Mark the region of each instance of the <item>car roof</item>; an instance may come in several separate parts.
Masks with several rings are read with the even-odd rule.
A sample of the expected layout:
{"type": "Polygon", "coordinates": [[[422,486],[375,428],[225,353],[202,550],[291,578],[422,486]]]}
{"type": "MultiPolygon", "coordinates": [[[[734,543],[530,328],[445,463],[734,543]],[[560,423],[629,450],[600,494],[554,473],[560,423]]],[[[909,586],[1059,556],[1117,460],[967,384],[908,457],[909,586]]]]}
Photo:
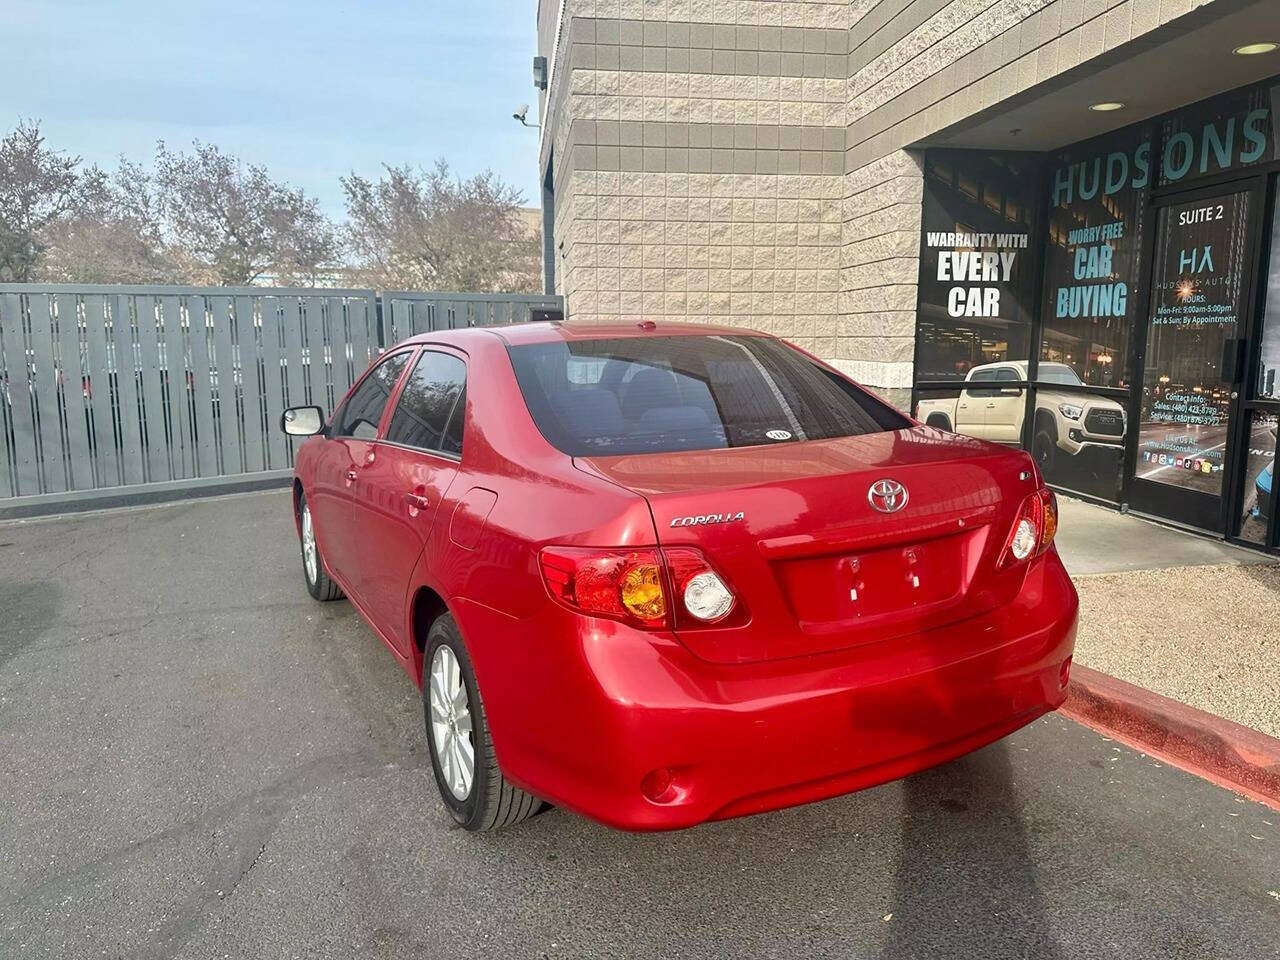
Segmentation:
{"type": "Polygon", "coordinates": [[[1012,360],[1002,360],[974,366],[968,371],[971,373],[982,370],[994,369],[994,368],[1011,366],[1025,372],[1028,365],[1026,361],[1012,360]]]}
{"type": "Polygon", "coordinates": [[[769,336],[761,332],[739,327],[684,322],[646,321],[639,323],[592,324],[557,321],[541,321],[491,327],[482,327],[435,331],[406,338],[402,344],[414,344],[432,342],[462,344],[479,336],[494,335],[509,345],[513,345],[654,336],[708,336],[712,335],[769,336]]]}
{"type": "Polygon", "coordinates": [[[739,327],[682,322],[648,321],[628,323],[595,324],[551,321],[528,323],[489,328],[510,345],[653,336],[765,335],[754,331],[739,327]]]}

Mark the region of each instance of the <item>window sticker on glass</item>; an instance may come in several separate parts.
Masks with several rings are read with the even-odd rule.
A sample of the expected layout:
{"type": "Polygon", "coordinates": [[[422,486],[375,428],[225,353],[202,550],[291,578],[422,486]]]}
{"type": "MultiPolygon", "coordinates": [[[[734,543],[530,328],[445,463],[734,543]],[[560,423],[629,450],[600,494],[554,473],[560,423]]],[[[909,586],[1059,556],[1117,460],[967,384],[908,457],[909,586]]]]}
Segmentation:
{"type": "Polygon", "coordinates": [[[784,441],[792,438],[792,432],[782,429],[774,429],[766,432],[766,438],[777,441],[784,441]]]}

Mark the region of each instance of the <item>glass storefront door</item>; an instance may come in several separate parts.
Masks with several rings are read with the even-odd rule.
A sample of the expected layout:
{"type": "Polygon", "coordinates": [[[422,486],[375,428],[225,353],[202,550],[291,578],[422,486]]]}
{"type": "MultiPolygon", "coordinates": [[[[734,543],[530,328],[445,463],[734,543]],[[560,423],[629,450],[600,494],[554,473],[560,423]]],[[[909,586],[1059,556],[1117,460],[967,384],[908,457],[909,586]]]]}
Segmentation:
{"type": "Polygon", "coordinates": [[[1236,441],[1245,368],[1245,352],[1257,240],[1253,224],[1262,198],[1258,187],[1176,197],[1157,210],[1150,302],[1146,323],[1136,455],[1129,500],[1135,509],[1229,536],[1226,505],[1239,459],[1236,441]]]}
{"type": "MultiPolygon", "coordinates": [[[[1246,543],[1264,547],[1275,544],[1280,536],[1280,522],[1276,518],[1274,477],[1280,419],[1280,202],[1276,202],[1269,228],[1269,256],[1262,269],[1265,291],[1263,295],[1261,324],[1251,354],[1244,386],[1246,406],[1243,440],[1246,450],[1241,459],[1243,471],[1237,479],[1237,507],[1233,534],[1246,543]]],[[[1280,185],[1272,184],[1273,197],[1280,185]]]]}

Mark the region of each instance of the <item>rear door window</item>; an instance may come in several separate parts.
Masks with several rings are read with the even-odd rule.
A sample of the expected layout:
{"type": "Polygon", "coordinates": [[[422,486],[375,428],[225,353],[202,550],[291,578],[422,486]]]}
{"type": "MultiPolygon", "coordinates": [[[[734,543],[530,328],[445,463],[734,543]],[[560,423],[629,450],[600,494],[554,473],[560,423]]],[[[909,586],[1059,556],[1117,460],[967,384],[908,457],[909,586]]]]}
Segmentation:
{"type": "Polygon", "coordinates": [[[994,396],[999,392],[990,384],[997,379],[997,371],[992,368],[973,371],[967,380],[967,384],[974,384],[963,391],[971,397],[983,397],[994,396]]]}
{"type": "Polygon", "coordinates": [[[424,350],[404,386],[387,431],[387,441],[414,448],[460,455],[462,443],[462,417],[465,406],[462,399],[465,388],[466,370],[464,362],[457,356],[433,350],[424,350]]]}
{"type": "Polygon", "coordinates": [[[510,348],[513,367],[530,412],[543,434],[562,451],[577,456],[709,449],[824,439],[906,428],[911,425],[901,414],[779,341],[759,336],[701,336],[620,338],[518,345],[510,348]]]}

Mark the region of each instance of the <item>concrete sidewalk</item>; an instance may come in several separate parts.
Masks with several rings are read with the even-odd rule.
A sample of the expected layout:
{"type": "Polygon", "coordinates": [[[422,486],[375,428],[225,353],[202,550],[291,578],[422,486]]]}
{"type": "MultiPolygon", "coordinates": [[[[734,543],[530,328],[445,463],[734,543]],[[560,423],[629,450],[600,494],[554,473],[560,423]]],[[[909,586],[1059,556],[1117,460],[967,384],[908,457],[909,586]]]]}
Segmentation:
{"type": "Polygon", "coordinates": [[[1075,662],[1275,737],[1280,737],[1280,565],[1272,558],[1078,501],[1062,498],[1058,549],[1075,580],[1081,597],[1081,620],[1075,662]]]}
{"type": "Polygon", "coordinates": [[[1217,540],[1200,536],[1064,496],[1059,496],[1060,527],[1056,540],[1059,553],[1073,578],[1093,575],[1207,565],[1256,565],[1274,563],[1276,559],[1217,540]]]}

